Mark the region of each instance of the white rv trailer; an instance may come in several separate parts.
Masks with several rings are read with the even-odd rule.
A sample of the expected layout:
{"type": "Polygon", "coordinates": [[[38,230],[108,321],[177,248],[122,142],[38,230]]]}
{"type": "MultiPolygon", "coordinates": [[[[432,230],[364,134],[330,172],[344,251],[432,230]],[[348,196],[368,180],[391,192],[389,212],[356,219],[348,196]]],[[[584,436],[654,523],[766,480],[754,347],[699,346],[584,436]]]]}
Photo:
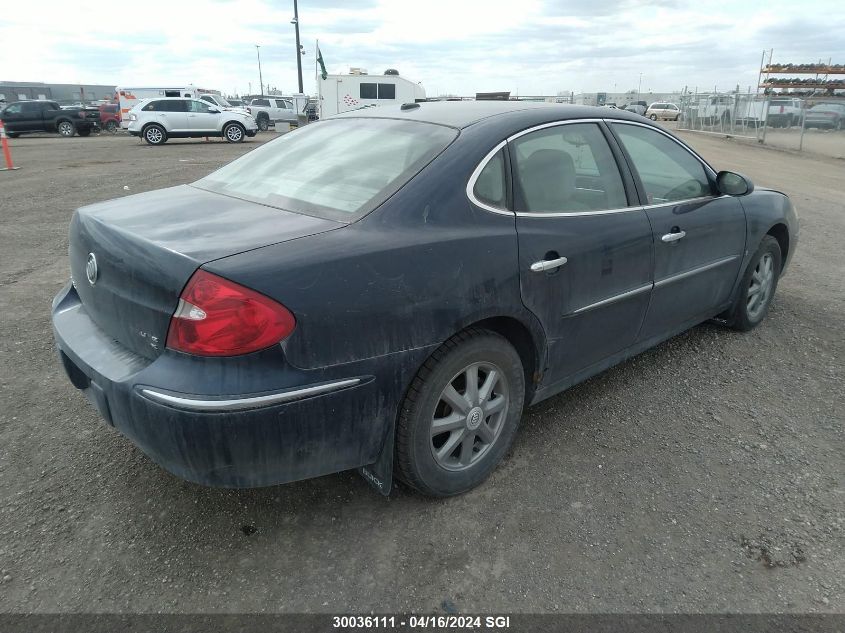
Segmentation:
{"type": "Polygon", "coordinates": [[[421,85],[396,74],[374,75],[364,74],[357,68],[358,73],[329,75],[324,80],[318,75],[319,106],[321,118],[367,106],[410,103],[426,99],[425,90],[421,85]]]}
{"type": "Polygon", "coordinates": [[[184,87],[118,87],[116,91],[121,115],[121,127],[128,128],[129,123],[128,116],[129,110],[139,102],[145,99],[160,97],[179,97],[198,98],[203,94],[221,95],[219,91],[203,89],[192,85],[184,87]]]}

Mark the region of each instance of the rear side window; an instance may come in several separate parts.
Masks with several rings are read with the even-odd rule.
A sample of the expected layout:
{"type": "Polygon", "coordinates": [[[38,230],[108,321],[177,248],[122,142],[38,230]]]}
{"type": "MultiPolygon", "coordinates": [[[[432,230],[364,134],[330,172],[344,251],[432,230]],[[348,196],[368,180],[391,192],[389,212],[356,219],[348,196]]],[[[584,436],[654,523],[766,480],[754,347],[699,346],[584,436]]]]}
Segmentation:
{"type": "Polygon", "coordinates": [[[195,183],[200,188],[300,213],[344,221],[351,221],[374,209],[397,191],[453,141],[459,132],[453,128],[420,122],[386,119],[347,118],[314,123],[263,145],[195,183]]]}
{"type": "Polygon", "coordinates": [[[187,102],[181,99],[175,100],[160,101],[162,111],[171,112],[187,112],[187,102]]]}
{"type": "Polygon", "coordinates": [[[160,111],[163,109],[160,107],[161,101],[151,101],[145,105],[140,109],[143,111],[160,111]]]}
{"type": "Polygon", "coordinates": [[[613,124],[613,128],[627,151],[645,189],[649,205],[708,196],[712,194],[710,182],[704,167],[698,159],[679,143],[665,135],[642,126],[622,124],[613,124]]]}
{"type": "Polygon", "coordinates": [[[26,113],[30,113],[39,112],[41,109],[40,104],[36,102],[28,102],[23,104],[22,105],[22,112],[26,113]]]}
{"type": "Polygon", "coordinates": [[[504,149],[502,149],[489,160],[478,176],[473,189],[473,194],[477,200],[490,206],[502,209],[506,208],[506,187],[505,170],[504,149]]]}
{"type": "Polygon", "coordinates": [[[603,134],[595,123],[561,125],[535,131],[515,139],[512,143],[511,159],[515,164],[515,203],[517,211],[540,213],[595,211],[624,208],[628,205],[619,169],[603,134]]]}

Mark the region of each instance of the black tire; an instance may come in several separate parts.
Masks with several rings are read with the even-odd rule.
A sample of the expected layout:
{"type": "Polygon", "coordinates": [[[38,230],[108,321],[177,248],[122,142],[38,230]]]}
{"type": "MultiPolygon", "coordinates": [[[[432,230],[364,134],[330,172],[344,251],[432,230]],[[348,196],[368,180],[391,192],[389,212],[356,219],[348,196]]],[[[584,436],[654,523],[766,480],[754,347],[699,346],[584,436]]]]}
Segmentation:
{"type": "Polygon", "coordinates": [[[227,142],[234,143],[238,143],[243,142],[246,132],[245,128],[238,123],[230,122],[225,125],[222,131],[223,137],[227,142]]]}
{"type": "Polygon", "coordinates": [[[66,120],[61,120],[56,123],[56,128],[59,135],[68,138],[73,137],[76,133],[76,128],[72,121],[66,120]]]}
{"type": "Polygon", "coordinates": [[[80,137],[85,137],[90,136],[91,132],[91,131],[90,127],[89,129],[79,129],[77,132],[80,137]]]}
{"type": "Polygon", "coordinates": [[[729,327],[741,331],[749,331],[761,323],[766,316],[776,291],[782,265],[782,255],[778,241],[770,235],[765,235],[743,275],[734,304],[728,312],[723,315],[729,327]],[[772,259],[771,284],[766,295],[764,302],[759,311],[751,312],[749,307],[755,274],[759,274],[758,268],[767,255],[772,259]]]}
{"type": "Polygon", "coordinates": [[[115,134],[117,130],[118,126],[117,122],[113,120],[110,120],[105,124],[104,129],[105,131],[111,134],[115,134]]]}
{"type": "MultiPolygon", "coordinates": [[[[525,398],[525,376],[520,357],[511,344],[498,333],[473,327],[456,335],[447,341],[426,361],[413,380],[401,406],[397,426],[395,460],[397,478],[423,494],[442,497],[463,493],[481,484],[492,472],[510,448],[519,425],[525,398]],[[477,363],[485,364],[500,371],[501,376],[488,395],[492,396],[502,385],[506,403],[497,420],[493,440],[485,444],[483,438],[474,432],[482,425],[489,431],[488,422],[496,415],[482,411],[483,399],[476,406],[468,405],[465,428],[462,420],[454,430],[469,437],[469,465],[448,469],[435,458],[435,442],[443,435],[432,435],[433,417],[445,403],[441,398],[446,387],[465,377],[465,370],[477,363]]],[[[448,453],[460,453],[465,442],[459,440],[448,453]]],[[[482,387],[491,372],[483,376],[483,367],[476,370],[482,387]]],[[[444,448],[452,439],[452,430],[443,432],[449,436],[438,448],[444,448]]],[[[459,418],[465,414],[446,407],[459,418]]],[[[488,405],[499,398],[488,398],[488,405]]],[[[452,459],[463,460],[460,455],[452,459]]]]}
{"type": "Polygon", "coordinates": [[[142,130],[142,136],[147,143],[151,145],[163,145],[168,139],[166,131],[163,127],[157,124],[149,124],[142,130]]]}
{"type": "Polygon", "coordinates": [[[653,113],[649,117],[652,121],[656,121],[657,119],[657,115],[653,113]]]}
{"type": "Polygon", "coordinates": [[[7,132],[8,139],[9,138],[13,138],[11,139],[17,138],[19,137],[19,133],[15,132],[7,132]]]}
{"type": "Polygon", "coordinates": [[[269,117],[266,115],[259,115],[256,121],[258,126],[258,129],[263,132],[269,130],[269,117]]]}

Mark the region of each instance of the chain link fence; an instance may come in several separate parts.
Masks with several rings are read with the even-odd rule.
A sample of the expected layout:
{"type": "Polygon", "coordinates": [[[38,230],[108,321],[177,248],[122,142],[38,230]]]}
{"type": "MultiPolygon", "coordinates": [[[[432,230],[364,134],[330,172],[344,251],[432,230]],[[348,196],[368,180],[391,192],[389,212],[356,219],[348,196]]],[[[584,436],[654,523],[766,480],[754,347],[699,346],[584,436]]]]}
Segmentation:
{"type": "Polygon", "coordinates": [[[829,127],[817,125],[811,112],[809,125],[807,119],[808,111],[821,100],[787,95],[769,95],[750,92],[746,93],[691,92],[682,95],[679,105],[678,129],[724,135],[755,140],[759,143],[792,150],[813,152],[835,157],[845,157],[845,131],[834,125],[829,127]]]}

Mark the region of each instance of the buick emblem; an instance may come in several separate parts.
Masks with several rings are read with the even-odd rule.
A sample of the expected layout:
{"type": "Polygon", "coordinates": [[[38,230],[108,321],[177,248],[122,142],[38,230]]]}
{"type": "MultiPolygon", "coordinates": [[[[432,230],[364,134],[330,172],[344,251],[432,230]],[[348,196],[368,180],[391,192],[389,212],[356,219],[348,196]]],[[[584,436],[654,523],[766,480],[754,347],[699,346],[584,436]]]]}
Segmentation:
{"type": "Polygon", "coordinates": [[[96,283],[98,276],[98,267],[96,257],[93,253],[89,253],[87,260],[86,267],[86,276],[88,281],[92,286],[96,283]]]}

